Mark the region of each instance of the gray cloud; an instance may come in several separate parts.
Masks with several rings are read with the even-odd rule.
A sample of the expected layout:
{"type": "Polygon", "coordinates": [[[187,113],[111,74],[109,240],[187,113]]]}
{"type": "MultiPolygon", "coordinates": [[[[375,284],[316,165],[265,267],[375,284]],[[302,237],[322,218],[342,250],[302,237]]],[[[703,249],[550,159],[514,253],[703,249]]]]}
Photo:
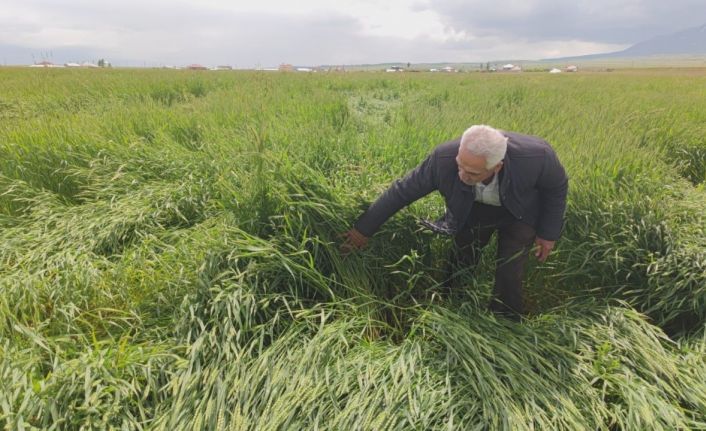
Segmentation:
{"type": "Polygon", "coordinates": [[[419,1],[410,7],[416,11],[431,10],[440,16],[445,26],[458,32],[464,32],[470,37],[443,41],[438,39],[371,36],[365,34],[363,18],[331,13],[316,13],[293,15],[270,13],[245,13],[211,7],[207,8],[181,1],[150,1],[126,0],[112,4],[85,0],[25,0],[15,6],[15,16],[0,13],[0,57],[10,62],[28,63],[32,54],[53,52],[55,62],[92,60],[103,57],[122,65],[148,65],[201,63],[209,65],[232,64],[242,67],[275,66],[282,62],[302,65],[394,62],[487,61],[502,58],[538,58],[576,54],[575,49],[610,49],[599,44],[629,44],[706,22],[701,0],[676,0],[666,3],[656,0],[585,0],[570,2],[543,0],[496,0],[492,2],[477,0],[440,0],[432,2],[419,1]],[[568,41],[584,41],[583,46],[568,41]]]}
{"type": "MultiPolygon", "coordinates": [[[[227,29],[215,29],[209,32],[200,32],[198,39],[203,49],[203,58],[198,61],[208,62],[219,50],[227,55],[231,62],[239,64],[251,58],[251,65],[257,63],[264,66],[277,65],[282,62],[302,65],[368,63],[396,61],[411,61],[433,56],[446,49],[441,43],[424,40],[411,41],[399,38],[362,36],[360,23],[355,19],[344,16],[295,17],[272,14],[249,14],[241,16],[232,16],[229,21],[231,27],[227,29]]],[[[185,51],[181,55],[189,53],[185,51]]]]}
{"type": "MultiPolygon", "coordinates": [[[[449,49],[438,42],[423,40],[411,41],[400,38],[363,36],[361,23],[354,17],[326,14],[299,16],[259,13],[235,13],[230,11],[202,10],[188,4],[174,4],[167,9],[165,5],[153,4],[138,8],[136,3],[126,3],[107,12],[100,4],[89,2],[72,3],[71,9],[65,2],[49,3],[33,0],[25,5],[41,8],[41,14],[52,18],[46,20],[46,27],[67,29],[97,34],[96,38],[85,38],[80,41],[90,59],[101,56],[123,65],[146,65],[202,63],[207,64],[234,64],[241,67],[274,66],[284,62],[302,65],[366,63],[439,59],[439,53],[449,49]],[[109,45],[97,46],[101,40],[116,41],[109,45]]],[[[77,61],[79,46],[56,48],[51,42],[34,46],[33,55],[44,55],[51,50],[55,62],[77,61]]],[[[41,30],[42,26],[29,24],[22,29],[28,37],[41,30]]],[[[29,62],[29,55],[25,54],[21,62],[29,62]]],[[[18,50],[13,48],[12,57],[16,58],[18,50]]]]}
{"type": "Polygon", "coordinates": [[[658,35],[669,33],[706,23],[706,6],[703,0],[590,0],[568,1],[544,0],[497,0],[490,2],[479,0],[437,0],[425,7],[440,14],[448,25],[456,29],[463,29],[477,35],[491,35],[525,39],[530,41],[557,40],[581,40],[602,43],[633,44],[658,35]]]}
{"type": "Polygon", "coordinates": [[[44,26],[60,26],[75,29],[81,29],[120,28],[127,31],[146,31],[150,30],[183,31],[195,26],[200,27],[212,25],[219,26],[227,24],[228,15],[213,9],[199,8],[192,4],[175,1],[156,0],[148,1],[127,0],[120,2],[99,2],[83,0],[60,0],[56,1],[42,0],[25,0],[21,3],[24,8],[31,10],[33,15],[39,16],[44,26]]]}

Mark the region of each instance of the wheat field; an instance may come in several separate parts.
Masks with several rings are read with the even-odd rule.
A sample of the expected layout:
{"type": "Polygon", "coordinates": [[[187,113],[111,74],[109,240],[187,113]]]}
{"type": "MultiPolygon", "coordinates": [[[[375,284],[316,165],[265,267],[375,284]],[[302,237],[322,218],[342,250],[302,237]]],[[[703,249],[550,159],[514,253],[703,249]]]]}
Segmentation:
{"type": "Polygon", "coordinates": [[[0,67],[0,423],[6,430],[227,430],[647,430],[706,429],[706,71],[656,70],[551,75],[542,73],[502,74],[357,73],[307,74],[234,71],[211,72],[160,70],[33,70],[0,67]],[[422,230],[416,220],[441,215],[444,202],[436,195],[418,201],[389,220],[364,251],[341,257],[338,237],[389,184],[415,166],[438,143],[458,137],[472,123],[541,136],[553,145],[571,178],[564,235],[546,263],[531,262],[524,287],[529,317],[519,324],[487,313],[483,307],[493,286],[493,251],[488,251],[476,272],[463,274],[463,286],[446,295],[440,287],[450,240],[422,230]]]}

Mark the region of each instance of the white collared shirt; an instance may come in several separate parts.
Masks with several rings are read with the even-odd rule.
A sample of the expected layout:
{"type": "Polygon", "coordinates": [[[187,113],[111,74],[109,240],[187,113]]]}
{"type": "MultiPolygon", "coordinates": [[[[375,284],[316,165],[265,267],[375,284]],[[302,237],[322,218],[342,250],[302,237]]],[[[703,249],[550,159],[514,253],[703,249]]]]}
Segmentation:
{"type": "Polygon", "coordinates": [[[496,206],[501,206],[500,198],[499,193],[499,187],[498,174],[496,173],[490,183],[486,185],[481,182],[475,183],[475,201],[480,202],[484,204],[496,206]]]}

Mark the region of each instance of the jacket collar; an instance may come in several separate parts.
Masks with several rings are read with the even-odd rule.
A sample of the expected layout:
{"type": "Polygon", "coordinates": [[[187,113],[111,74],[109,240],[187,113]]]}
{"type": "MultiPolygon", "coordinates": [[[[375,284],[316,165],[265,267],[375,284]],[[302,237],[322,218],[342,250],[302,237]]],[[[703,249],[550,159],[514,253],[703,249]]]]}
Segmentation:
{"type": "Polygon", "coordinates": [[[469,185],[460,180],[460,179],[457,175],[456,180],[456,182],[461,186],[459,187],[461,191],[469,192],[473,192],[475,191],[475,187],[473,185],[469,185]]]}

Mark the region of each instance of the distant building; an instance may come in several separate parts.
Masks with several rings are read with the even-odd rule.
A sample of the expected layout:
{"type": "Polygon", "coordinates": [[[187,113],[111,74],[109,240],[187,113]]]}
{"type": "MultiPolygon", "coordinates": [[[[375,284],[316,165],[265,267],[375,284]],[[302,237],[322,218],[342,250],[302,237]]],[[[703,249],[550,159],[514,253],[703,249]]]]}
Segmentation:
{"type": "Polygon", "coordinates": [[[548,72],[554,74],[563,72],[561,70],[556,68],[553,68],[548,72]]]}
{"type": "Polygon", "coordinates": [[[578,71],[578,67],[575,65],[570,65],[566,67],[566,72],[576,72],[578,71]]]}
{"type": "Polygon", "coordinates": [[[289,72],[294,71],[294,66],[290,64],[288,64],[282,63],[281,65],[280,63],[278,70],[281,71],[289,72]]]}
{"type": "Polygon", "coordinates": [[[315,70],[311,68],[307,67],[298,67],[297,66],[296,71],[301,72],[314,72],[315,70]]]}
{"type": "Polygon", "coordinates": [[[454,73],[458,71],[454,68],[450,66],[446,66],[442,68],[441,71],[449,73],[454,73]]]}
{"type": "Polygon", "coordinates": [[[206,70],[208,69],[204,66],[199,64],[191,64],[187,66],[186,65],[186,69],[193,70],[206,70]]]}
{"type": "Polygon", "coordinates": [[[231,70],[233,69],[232,66],[228,65],[218,65],[220,66],[216,66],[213,70],[231,70]]]}
{"type": "Polygon", "coordinates": [[[502,66],[500,70],[504,72],[521,72],[522,70],[521,66],[512,64],[506,64],[502,66]]]}
{"type": "Polygon", "coordinates": [[[387,67],[386,72],[402,72],[405,70],[400,66],[392,66],[388,68],[387,67]]]}
{"type": "Polygon", "coordinates": [[[45,60],[31,65],[28,67],[33,67],[37,68],[42,67],[46,68],[50,68],[65,67],[62,65],[57,65],[45,60]]]}
{"type": "Polygon", "coordinates": [[[78,63],[70,62],[63,65],[66,67],[79,67],[82,66],[78,63]]]}

